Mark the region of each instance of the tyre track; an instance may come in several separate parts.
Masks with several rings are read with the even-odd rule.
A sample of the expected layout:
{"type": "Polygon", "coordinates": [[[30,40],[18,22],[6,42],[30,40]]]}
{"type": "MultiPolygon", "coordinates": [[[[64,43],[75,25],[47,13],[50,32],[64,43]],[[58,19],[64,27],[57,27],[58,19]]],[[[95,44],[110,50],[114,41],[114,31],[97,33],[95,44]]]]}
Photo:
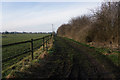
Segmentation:
{"type": "MultiPolygon", "coordinates": [[[[91,72],[88,73],[85,72],[87,71],[82,71],[86,73],[85,74],[88,79],[91,78],[95,78],[96,80],[96,78],[101,80],[102,79],[103,80],[107,78],[108,79],[116,80],[117,79],[115,74],[114,76],[114,73],[111,72],[113,71],[109,70],[109,71],[104,68],[106,67],[99,62],[92,56],[83,50],[82,51],[80,47],[82,47],[78,44],[74,42],[71,42],[67,41],[68,43],[67,44],[73,48],[76,49],[74,50],[80,53],[78,54],[81,54],[85,56],[86,56],[86,58],[90,65],[89,68],[90,68],[89,71],[91,72]],[[88,74],[90,73],[90,75],[88,74]]],[[[85,70],[85,67],[83,67],[83,70],[85,70]]],[[[76,62],[75,60],[74,62],[76,62]]]]}

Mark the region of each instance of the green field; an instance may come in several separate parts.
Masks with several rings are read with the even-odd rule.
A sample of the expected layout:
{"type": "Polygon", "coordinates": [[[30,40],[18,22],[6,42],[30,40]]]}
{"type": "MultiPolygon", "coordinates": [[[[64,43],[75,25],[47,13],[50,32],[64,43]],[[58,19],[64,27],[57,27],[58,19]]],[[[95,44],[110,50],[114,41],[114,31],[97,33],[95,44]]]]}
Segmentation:
{"type": "MultiPolygon", "coordinates": [[[[2,37],[2,45],[4,45],[12,43],[20,42],[33,39],[41,38],[41,37],[49,35],[50,34],[3,34],[2,37]]],[[[24,44],[12,45],[14,46],[3,47],[2,50],[2,59],[5,59],[12,56],[23,53],[24,52],[30,50],[30,43],[22,43],[24,44]]],[[[20,57],[16,57],[16,58],[3,63],[2,65],[3,67],[2,68],[3,70],[10,66],[10,65],[14,64],[20,60],[22,58],[27,55],[29,55],[29,53],[27,54],[21,55],[20,57]]],[[[33,41],[33,48],[40,47],[41,43],[42,45],[42,40],[36,40],[38,41],[33,41]]]]}
{"type": "Polygon", "coordinates": [[[13,43],[18,42],[29,40],[32,38],[34,39],[42,37],[47,35],[49,34],[2,34],[2,45],[13,43]]]}

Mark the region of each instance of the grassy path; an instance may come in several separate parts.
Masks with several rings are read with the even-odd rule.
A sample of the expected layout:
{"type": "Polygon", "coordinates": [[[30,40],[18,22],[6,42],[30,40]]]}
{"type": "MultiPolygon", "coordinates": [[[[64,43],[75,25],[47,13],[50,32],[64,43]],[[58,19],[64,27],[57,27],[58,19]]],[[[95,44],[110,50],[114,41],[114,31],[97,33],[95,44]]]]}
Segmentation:
{"type": "MultiPolygon", "coordinates": [[[[63,80],[66,79],[79,80],[83,79],[82,80],[94,79],[101,80],[106,80],[106,78],[111,80],[116,80],[120,78],[120,73],[117,67],[112,64],[105,56],[98,54],[92,49],[89,48],[81,45],[73,41],[63,38],[59,37],[55,37],[54,40],[56,40],[52,43],[54,44],[52,49],[49,50],[47,55],[37,63],[27,70],[27,71],[21,74],[25,74],[21,77],[26,78],[40,78],[44,79],[45,78],[49,78],[51,80],[57,78],[57,79],[60,78],[63,80]]],[[[20,76],[17,77],[20,78],[20,76]]]]}
{"type": "Polygon", "coordinates": [[[86,47],[74,42],[67,39],[61,38],[56,38],[56,44],[57,44],[56,46],[62,47],[64,46],[65,48],[60,50],[61,49],[56,47],[57,50],[58,48],[59,52],[58,50],[57,53],[68,54],[68,55],[70,54],[74,55],[72,57],[72,67],[71,72],[69,76],[69,78],[72,78],[77,80],[78,79],[85,79],[94,78],[103,79],[107,78],[112,79],[110,78],[117,80],[115,79],[119,78],[120,74],[118,69],[115,65],[111,63],[109,59],[102,55],[97,53],[93,50],[87,47],[86,47]],[[59,45],[60,44],[62,45],[59,45]]]}

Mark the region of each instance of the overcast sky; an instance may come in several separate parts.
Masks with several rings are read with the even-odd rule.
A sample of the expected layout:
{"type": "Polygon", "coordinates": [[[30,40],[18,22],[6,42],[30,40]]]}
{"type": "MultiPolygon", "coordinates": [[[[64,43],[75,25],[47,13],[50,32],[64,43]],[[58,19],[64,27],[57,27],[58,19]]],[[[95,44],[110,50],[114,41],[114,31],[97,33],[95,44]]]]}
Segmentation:
{"type": "Polygon", "coordinates": [[[52,30],[52,23],[54,27],[55,32],[59,26],[63,24],[68,22],[71,18],[79,16],[85,14],[89,14],[91,9],[98,8],[96,7],[100,6],[100,2],[68,2],[2,2],[2,31],[20,31],[37,32],[48,32],[52,30]]]}

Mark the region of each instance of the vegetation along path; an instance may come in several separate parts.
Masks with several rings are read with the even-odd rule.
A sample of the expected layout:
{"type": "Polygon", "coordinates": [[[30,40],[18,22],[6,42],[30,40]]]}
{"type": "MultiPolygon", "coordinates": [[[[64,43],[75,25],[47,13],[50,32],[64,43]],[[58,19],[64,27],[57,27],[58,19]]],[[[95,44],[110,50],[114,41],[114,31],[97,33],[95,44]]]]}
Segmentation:
{"type": "Polygon", "coordinates": [[[25,76],[25,77],[29,77],[28,78],[32,76],[32,78],[47,78],[52,79],[57,78],[57,79],[59,78],[63,80],[64,79],[81,80],[96,79],[97,77],[97,80],[106,80],[106,78],[108,78],[114,80],[118,80],[120,78],[119,74],[120,75],[119,69],[114,65],[112,63],[110,60],[101,54],[97,53],[91,48],[91,49],[82,45],[81,45],[78,43],[69,39],[60,37],[54,37],[53,45],[52,50],[51,48],[48,52],[48,55],[45,56],[44,59],[40,60],[39,64],[32,67],[31,68],[28,75],[27,73],[25,76]]]}

